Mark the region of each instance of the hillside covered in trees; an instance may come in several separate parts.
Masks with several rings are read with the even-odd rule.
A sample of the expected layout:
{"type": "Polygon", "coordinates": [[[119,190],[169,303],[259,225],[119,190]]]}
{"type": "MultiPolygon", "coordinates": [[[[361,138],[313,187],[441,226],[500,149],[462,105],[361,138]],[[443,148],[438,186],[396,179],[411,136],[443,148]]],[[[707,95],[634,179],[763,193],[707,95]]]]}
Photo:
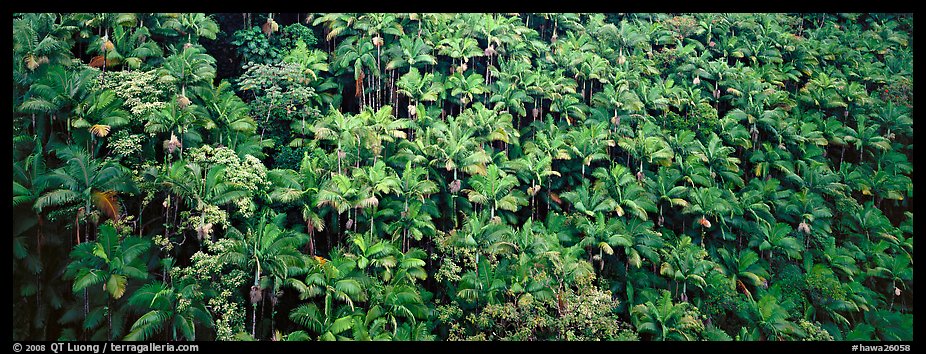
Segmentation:
{"type": "Polygon", "coordinates": [[[737,340],[742,341],[913,340],[913,16],[888,14],[492,14],[374,13],[354,14],[258,13],[13,13],[12,307],[14,340],[737,340]]]}

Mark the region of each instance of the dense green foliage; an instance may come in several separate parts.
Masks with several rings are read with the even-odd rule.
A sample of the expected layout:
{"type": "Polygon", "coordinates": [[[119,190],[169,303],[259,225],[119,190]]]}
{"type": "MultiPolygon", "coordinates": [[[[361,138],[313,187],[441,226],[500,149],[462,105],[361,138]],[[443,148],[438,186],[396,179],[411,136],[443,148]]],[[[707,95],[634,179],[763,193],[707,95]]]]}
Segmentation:
{"type": "Polygon", "coordinates": [[[913,18],[907,15],[863,14],[268,14],[29,14],[13,14],[13,340],[782,340],[912,340],[913,306],[913,18]]]}

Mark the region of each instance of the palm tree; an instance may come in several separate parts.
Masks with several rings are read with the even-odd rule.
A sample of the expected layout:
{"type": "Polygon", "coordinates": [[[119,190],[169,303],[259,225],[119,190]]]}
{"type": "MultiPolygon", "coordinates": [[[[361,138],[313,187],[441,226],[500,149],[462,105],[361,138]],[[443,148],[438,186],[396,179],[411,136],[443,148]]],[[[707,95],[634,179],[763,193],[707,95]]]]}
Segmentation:
{"type": "Polygon", "coordinates": [[[69,24],[64,17],[53,13],[26,13],[16,16],[13,20],[13,62],[17,64],[13,66],[14,77],[17,82],[31,79],[29,73],[39,69],[43,65],[56,66],[60,64],[66,64],[73,56],[70,49],[73,45],[72,35],[78,28],[69,24]]]}
{"type": "MultiPolygon", "coordinates": [[[[45,212],[47,207],[66,207],[75,202],[79,203],[75,215],[75,226],[77,244],[81,243],[79,224],[82,217],[84,222],[91,221],[96,225],[99,215],[91,210],[94,206],[110,218],[118,220],[120,216],[120,206],[116,193],[139,193],[135,183],[124,173],[124,167],[111,161],[103,162],[93,158],[83,149],[67,146],[56,151],[57,157],[64,161],[65,165],[53,171],[42,179],[41,183],[45,183],[51,188],[35,200],[34,208],[39,212],[45,212]]],[[[89,240],[89,233],[87,233],[85,240],[89,240]]]]}
{"type": "Polygon", "coordinates": [[[411,161],[407,161],[400,177],[400,182],[395,191],[398,197],[404,201],[401,215],[397,225],[403,225],[403,227],[395,226],[388,231],[394,235],[396,231],[401,230],[403,250],[407,250],[407,237],[410,233],[415,240],[420,241],[425,234],[431,236],[436,230],[430,221],[432,212],[436,212],[433,207],[433,202],[426,198],[439,190],[437,185],[429,179],[420,178],[428,174],[425,168],[413,165],[411,161]],[[414,201],[410,209],[409,201],[414,201]]]}
{"type": "Polygon", "coordinates": [[[298,172],[286,169],[276,169],[268,171],[267,177],[275,187],[269,195],[272,200],[298,205],[302,205],[301,215],[306,225],[306,229],[309,236],[309,254],[313,256],[316,254],[314,238],[315,232],[325,231],[324,212],[316,209],[319,202],[320,189],[327,181],[321,169],[317,167],[317,160],[312,158],[308,153],[304,153],[298,172]]]}
{"type": "MultiPolygon", "coordinates": [[[[745,289],[745,283],[755,287],[766,286],[769,275],[765,268],[759,262],[759,257],[757,253],[748,249],[740,251],[730,251],[725,248],[719,248],[717,251],[720,261],[717,265],[716,269],[720,270],[730,281],[730,288],[734,290],[738,288],[745,289]]],[[[751,292],[746,294],[751,297],[751,292]]]]}
{"type": "MultiPolygon", "coordinates": [[[[659,130],[657,126],[650,122],[646,122],[636,130],[636,136],[631,138],[623,137],[618,139],[618,146],[628,152],[628,156],[632,155],[639,163],[638,172],[642,172],[644,162],[651,164],[657,164],[663,166],[670,166],[674,154],[672,150],[666,142],[656,134],[659,130]]],[[[628,157],[627,165],[632,164],[628,157]]]]}
{"type": "Polygon", "coordinates": [[[78,105],[86,99],[92,90],[90,86],[96,77],[96,72],[88,67],[80,70],[69,70],[61,65],[55,65],[48,68],[30,87],[19,108],[20,112],[33,114],[33,131],[36,131],[36,122],[34,118],[34,114],[49,114],[52,126],[50,134],[54,132],[54,124],[60,124],[58,116],[62,114],[69,139],[71,126],[69,115],[78,105]]]}
{"type": "Polygon", "coordinates": [[[598,188],[590,187],[587,180],[573,190],[561,193],[561,198],[570,202],[575,210],[584,214],[588,217],[593,217],[598,213],[606,213],[616,211],[617,204],[613,199],[609,197],[608,192],[602,188],[598,188]]]}
{"type": "Polygon", "coordinates": [[[692,155],[697,157],[703,162],[708,169],[712,179],[715,175],[719,177],[722,184],[731,181],[741,188],[744,184],[742,178],[738,176],[739,167],[737,167],[740,162],[739,158],[728,156],[733,153],[734,149],[728,146],[724,146],[720,138],[713,132],[708,140],[708,145],[703,145],[699,140],[692,155]]]}
{"type": "Polygon", "coordinates": [[[367,298],[360,283],[354,274],[357,265],[354,260],[344,257],[333,257],[329,260],[319,261],[311,258],[305,281],[289,278],[286,284],[298,290],[300,300],[322,296],[323,307],[321,311],[314,302],[303,304],[294,309],[289,315],[292,320],[318,334],[320,340],[336,340],[337,336],[352,327],[351,315],[355,309],[354,302],[363,301],[367,298]],[[349,306],[337,306],[336,301],[341,302],[349,306]]]}
{"type": "Polygon", "coordinates": [[[516,168],[515,173],[522,181],[528,185],[527,193],[531,198],[531,218],[533,218],[537,210],[536,199],[536,195],[542,187],[546,179],[551,176],[562,176],[559,172],[552,169],[552,157],[533,150],[521,158],[511,161],[516,168]]]}
{"type": "Polygon", "coordinates": [[[632,174],[628,168],[623,165],[615,163],[610,170],[601,167],[595,170],[593,174],[598,180],[595,189],[606,189],[616,203],[615,210],[618,216],[623,216],[626,211],[644,221],[648,218],[646,212],[656,212],[656,206],[653,200],[654,198],[649,191],[642,186],[642,182],[632,174]]]}
{"type": "Polygon", "coordinates": [[[430,163],[441,165],[448,171],[453,171],[453,181],[460,180],[457,171],[461,169],[470,175],[485,174],[487,170],[486,164],[492,160],[482,147],[478,146],[474,137],[476,130],[471,127],[464,125],[461,119],[450,117],[444,122],[435,122],[433,132],[437,142],[429,147],[433,150],[429,153],[437,158],[430,163]]]}
{"type": "MultiPolygon", "coordinates": [[[[349,308],[342,305],[335,308],[334,309],[327,296],[324,307],[322,312],[315,303],[303,304],[293,310],[290,314],[290,319],[313,332],[318,334],[318,340],[323,341],[346,340],[341,334],[349,330],[354,326],[353,313],[349,308]]],[[[300,333],[305,334],[302,331],[297,331],[292,334],[300,333]]]]}
{"type": "Polygon", "coordinates": [[[400,181],[391,167],[386,166],[384,162],[380,160],[373,165],[362,168],[355,168],[353,171],[353,177],[360,187],[358,191],[358,198],[357,207],[364,208],[373,208],[370,217],[370,232],[371,238],[374,233],[374,217],[380,200],[378,195],[387,195],[399,188],[400,181]]]}
{"type": "Polygon", "coordinates": [[[350,36],[339,44],[335,56],[337,60],[333,62],[336,74],[344,70],[349,70],[353,72],[355,87],[355,96],[360,98],[360,108],[373,105],[371,93],[367,90],[366,78],[367,76],[366,71],[374,72],[378,76],[378,66],[373,54],[374,50],[374,44],[357,36],[350,36]]]}
{"type": "Polygon", "coordinates": [[[235,149],[241,134],[252,134],[256,132],[257,124],[249,114],[250,107],[237,96],[229,83],[223,80],[220,84],[210,89],[200,90],[202,102],[199,106],[206,111],[210,121],[214,122],[216,127],[214,133],[218,134],[217,143],[235,149]]]}
{"type": "Polygon", "coordinates": [[[416,326],[419,319],[427,319],[428,308],[424,303],[419,293],[417,288],[407,285],[394,285],[388,284],[379,289],[378,294],[374,298],[378,300],[377,303],[372,305],[367,313],[366,321],[382,319],[386,325],[391,325],[392,329],[391,334],[393,338],[397,335],[398,330],[404,325],[416,326]],[[408,322],[400,321],[404,318],[408,322]]]}
{"type": "Polygon", "coordinates": [[[125,237],[120,240],[116,228],[108,224],[104,224],[99,227],[98,237],[96,241],[82,243],[74,247],[70,255],[71,262],[67,266],[64,271],[65,278],[73,279],[72,289],[74,293],[84,291],[84,328],[90,329],[96,326],[105,314],[108,320],[108,329],[106,338],[113,339],[121,330],[120,326],[113,326],[113,316],[116,311],[112,308],[114,300],[119,300],[127,293],[129,279],[136,279],[143,280],[148,277],[146,261],[141,256],[149,250],[152,244],[150,240],[139,237],[125,237]],[[101,284],[106,295],[107,305],[89,312],[89,287],[101,284]]]}
{"type": "Polygon", "coordinates": [[[465,76],[459,72],[455,72],[448,76],[444,84],[445,89],[449,89],[449,94],[454,98],[461,112],[467,106],[474,101],[475,98],[489,92],[489,88],[484,85],[484,79],[482,75],[477,73],[472,73],[465,76]]]}
{"type": "Polygon", "coordinates": [[[702,230],[712,228],[712,222],[718,222],[724,239],[728,238],[727,234],[726,217],[730,215],[736,204],[735,198],[729,190],[712,187],[705,188],[699,187],[694,189],[689,190],[689,206],[681,210],[685,214],[689,214],[700,215],[701,217],[697,219],[697,223],[702,227],[702,230]]]}
{"type": "Polygon", "coordinates": [[[206,52],[205,48],[197,44],[198,45],[185,46],[180,50],[169,56],[165,60],[162,67],[158,71],[159,81],[172,83],[179,87],[181,94],[178,100],[188,99],[185,88],[197,86],[211,87],[213,81],[216,75],[216,63],[214,58],[206,52]]]}
{"type": "Polygon", "coordinates": [[[686,200],[687,192],[687,188],[677,184],[681,179],[681,174],[677,169],[670,167],[660,167],[657,172],[656,179],[646,179],[647,189],[654,191],[654,193],[659,210],[659,226],[663,221],[663,206],[674,207],[687,207],[690,203],[686,200]]]}
{"type": "Polygon", "coordinates": [[[618,246],[629,249],[634,245],[630,235],[625,232],[621,219],[617,218],[606,218],[603,213],[597,211],[593,222],[586,218],[581,218],[577,226],[585,236],[582,239],[578,244],[588,250],[597,247],[599,251],[598,254],[593,256],[593,252],[589,252],[589,262],[596,260],[599,262],[599,272],[603,272],[605,264],[604,254],[610,255],[614,255],[614,247],[618,246]]]}
{"type": "MultiPolygon", "coordinates": [[[[391,81],[389,85],[392,89],[392,104],[398,106],[398,99],[396,87],[402,87],[397,85],[398,69],[407,66],[410,74],[413,70],[417,72],[417,67],[429,64],[433,66],[437,64],[436,58],[430,53],[434,50],[419,37],[406,37],[404,36],[399,38],[398,43],[391,46],[385,51],[389,58],[385,66],[385,70],[390,71],[391,81]]],[[[415,102],[411,104],[417,105],[415,102]]]]}
{"type": "Polygon", "coordinates": [[[178,103],[176,104],[170,104],[160,110],[152,111],[148,118],[144,129],[148,133],[165,133],[170,132],[171,136],[170,140],[165,140],[164,149],[169,151],[166,155],[171,154],[176,148],[179,152],[179,155],[182,160],[183,156],[183,149],[192,147],[202,142],[203,138],[199,128],[212,129],[215,125],[208,115],[203,114],[193,106],[187,106],[183,107],[178,103]],[[175,138],[179,137],[178,142],[175,138]]]}
{"type": "Polygon", "coordinates": [[[129,333],[125,336],[124,340],[150,340],[160,332],[169,333],[169,339],[176,341],[182,338],[191,341],[196,340],[197,324],[208,327],[214,325],[211,314],[206,307],[202,286],[194,281],[183,281],[178,284],[156,283],[149,283],[136,290],[128,300],[129,305],[148,311],[143,314],[132,326],[129,333]]]}
{"type": "Polygon", "coordinates": [[[519,184],[516,176],[508,174],[498,168],[494,163],[488,166],[486,175],[477,175],[470,178],[471,189],[464,189],[469,201],[480,205],[484,205],[488,207],[490,211],[490,218],[494,220],[496,210],[499,209],[511,212],[516,212],[522,206],[527,205],[526,197],[522,191],[516,188],[519,184]]]}
{"type": "Polygon", "coordinates": [[[800,242],[794,237],[788,236],[794,229],[787,224],[779,222],[772,223],[759,223],[758,226],[759,233],[761,238],[755,239],[749,244],[759,243],[759,251],[768,251],[771,259],[774,253],[783,253],[789,258],[801,259],[803,248],[800,242]]]}
{"type": "Polygon", "coordinates": [[[475,38],[467,37],[457,32],[452,34],[452,37],[441,40],[436,49],[438,49],[438,54],[448,56],[454,60],[454,64],[461,65],[468,63],[470,58],[485,55],[484,51],[480,49],[478,42],[475,38]]]}
{"type": "Polygon", "coordinates": [[[138,26],[133,31],[122,25],[115,25],[111,36],[107,35],[91,41],[88,47],[88,53],[99,55],[91,60],[91,66],[102,66],[104,57],[106,68],[120,65],[133,69],[140,69],[145,60],[151,58],[158,58],[163,56],[163,51],[157,43],[151,39],[151,32],[146,26],[138,26]]]}
{"type": "MultiPolygon", "coordinates": [[[[316,207],[330,206],[336,212],[335,217],[339,219],[340,215],[351,208],[355,207],[360,191],[349,177],[341,174],[333,174],[331,178],[324,183],[318,193],[316,207]]],[[[334,225],[339,225],[337,219],[334,225]]]]}
{"type": "Polygon", "coordinates": [[[316,139],[323,140],[333,140],[337,142],[338,169],[338,174],[342,174],[341,159],[346,153],[342,147],[343,143],[348,143],[357,142],[358,158],[359,160],[360,138],[363,133],[363,129],[362,120],[356,115],[344,114],[339,110],[331,108],[328,115],[324,119],[317,121],[313,129],[312,129],[316,139]]]}
{"type": "Polygon", "coordinates": [[[262,214],[258,223],[244,234],[234,227],[228,228],[228,234],[233,241],[230,248],[220,256],[223,261],[234,265],[244,270],[254,269],[254,280],[250,290],[250,301],[252,305],[252,327],[251,336],[256,338],[256,320],[257,304],[265,299],[260,293],[267,288],[275,290],[286,281],[302,262],[302,255],[298,252],[297,248],[307,241],[304,236],[282,228],[286,215],[282,214],[271,215],[265,210],[262,214]]]}
{"type": "Polygon", "coordinates": [[[682,283],[682,289],[680,297],[682,301],[688,301],[687,290],[687,285],[690,283],[701,290],[706,286],[706,282],[704,278],[715,265],[709,260],[705,259],[708,255],[707,251],[702,247],[695,246],[689,236],[683,236],[678,239],[676,244],[671,244],[666,248],[662,250],[663,262],[660,267],[660,275],[667,276],[678,284],[682,283]]]}
{"type": "MultiPolygon", "coordinates": [[[[406,96],[411,100],[410,107],[415,107],[422,102],[436,102],[444,89],[441,83],[436,79],[434,73],[425,73],[423,76],[416,67],[411,67],[408,73],[402,75],[396,83],[397,92],[406,96]]],[[[417,109],[410,109],[409,114],[412,118],[418,117],[417,109]]]]}
{"type": "Polygon", "coordinates": [[[671,340],[681,340],[688,341],[696,338],[682,328],[683,324],[686,319],[686,312],[690,305],[686,302],[676,304],[672,302],[668,291],[663,290],[661,296],[656,303],[648,302],[634,306],[631,310],[631,317],[635,326],[639,332],[651,335],[652,340],[662,341],[671,340]]]}
{"type": "Polygon", "coordinates": [[[753,305],[750,313],[754,318],[756,324],[758,325],[755,331],[762,333],[765,339],[777,339],[788,338],[789,335],[802,335],[803,331],[792,322],[788,320],[790,316],[784,305],[789,305],[788,303],[780,304],[781,300],[772,293],[766,293],[757,301],[750,299],[750,303],[753,305]]]}
{"type": "MultiPolygon", "coordinates": [[[[210,213],[210,209],[230,204],[242,198],[247,198],[250,194],[243,185],[231,182],[226,179],[227,166],[218,164],[212,166],[207,169],[196,163],[177,163],[169,164],[166,171],[159,179],[160,184],[177,197],[185,200],[186,204],[202,215],[210,213]]],[[[196,226],[197,235],[200,242],[204,240],[213,226],[211,222],[207,223],[205,218],[200,218],[200,225],[196,226]]],[[[178,214],[177,209],[180,203],[174,203],[174,210],[173,219],[168,219],[169,213],[165,216],[165,225],[175,225],[178,214]]],[[[165,212],[170,213],[170,202],[168,202],[165,212]]],[[[169,226],[165,230],[166,236],[170,233],[169,226]]]]}
{"type": "Polygon", "coordinates": [[[463,274],[460,279],[456,291],[456,297],[463,300],[474,304],[478,306],[480,303],[489,304],[497,304],[502,303],[508,287],[506,283],[505,277],[499,269],[493,269],[484,257],[477,263],[475,271],[471,270],[463,274]]]}
{"type": "Polygon", "coordinates": [[[866,115],[856,115],[856,128],[846,127],[846,142],[854,145],[858,148],[860,162],[864,160],[866,149],[890,150],[890,141],[882,136],[879,132],[881,126],[877,124],[870,124],[866,115]]]}
{"type": "Polygon", "coordinates": [[[378,158],[382,152],[383,147],[383,142],[393,143],[397,139],[404,139],[408,136],[405,131],[413,126],[413,122],[406,118],[397,118],[392,115],[392,106],[387,105],[374,112],[372,109],[365,109],[357,118],[365,122],[367,129],[369,138],[367,142],[374,154],[374,164],[378,162],[378,158]]]}
{"type": "Polygon", "coordinates": [[[567,141],[571,144],[570,148],[573,155],[581,160],[581,175],[584,176],[586,166],[590,166],[592,162],[599,160],[603,160],[608,158],[604,151],[606,147],[612,147],[615,145],[614,141],[608,138],[608,134],[607,123],[601,123],[595,124],[588,122],[579,128],[567,131],[567,141]]]}

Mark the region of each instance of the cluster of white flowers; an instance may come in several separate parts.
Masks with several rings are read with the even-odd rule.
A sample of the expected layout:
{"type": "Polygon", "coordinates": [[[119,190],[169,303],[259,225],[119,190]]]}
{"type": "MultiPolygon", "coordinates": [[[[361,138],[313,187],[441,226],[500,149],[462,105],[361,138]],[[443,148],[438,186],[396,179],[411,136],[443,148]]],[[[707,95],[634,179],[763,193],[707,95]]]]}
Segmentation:
{"type": "Polygon", "coordinates": [[[109,79],[104,82],[104,88],[113,90],[117,96],[124,100],[123,105],[136,119],[140,120],[152,112],[166,107],[168,99],[174,89],[169,85],[159,82],[155,69],[148,71],[114,71],[108,73],[109,79]]]}
{"type": "Polygon", "coordinates": [[[107,145],[108,149],[118,156],[126,157],[127,156],[132,156],[140,152],[142,148],[142,142],[145,136],[141,134],[131,134],[125,130],[120,130],[111,136],[107,141],[107,145]]]}

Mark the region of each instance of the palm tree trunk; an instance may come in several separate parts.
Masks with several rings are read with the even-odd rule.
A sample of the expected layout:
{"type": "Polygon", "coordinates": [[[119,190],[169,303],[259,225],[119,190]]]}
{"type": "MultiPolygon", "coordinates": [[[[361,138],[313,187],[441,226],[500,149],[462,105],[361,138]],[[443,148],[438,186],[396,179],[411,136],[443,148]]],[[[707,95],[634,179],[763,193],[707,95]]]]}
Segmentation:
{"type": "Polygon", "coordinates": [[[370,233],[371,237],[373,236],[374,232],[374,220],[376,211],[376,207],[374,205],[373,210],[370,216],[370,233]]]}
{"type": "Polygon", "coordinates": [[[77,239],[77,243],[78,245],[81,244],[79,220],[76,214],[75,216],[75,227],[77,239]]]}
{"type": "Polygon", "coordinates": [[[315,254],[314,237],[315,230],[309,222],[307,222],[307,229],[309,236],[309,251],[310,255],[314,256],[315,254]]]}
{"type": "Polygon", "coordinates": [[[252,337],[256,339],[256,318],[257,304],[253,302],[252,307],[252,337]]]}
{"type": "Polygon", "coordinates": [[[112,319],[112,301],[110,297],[107,297],[107,307],[108,329],[108,340],[112,341],[113,340],[112,319]]]}

